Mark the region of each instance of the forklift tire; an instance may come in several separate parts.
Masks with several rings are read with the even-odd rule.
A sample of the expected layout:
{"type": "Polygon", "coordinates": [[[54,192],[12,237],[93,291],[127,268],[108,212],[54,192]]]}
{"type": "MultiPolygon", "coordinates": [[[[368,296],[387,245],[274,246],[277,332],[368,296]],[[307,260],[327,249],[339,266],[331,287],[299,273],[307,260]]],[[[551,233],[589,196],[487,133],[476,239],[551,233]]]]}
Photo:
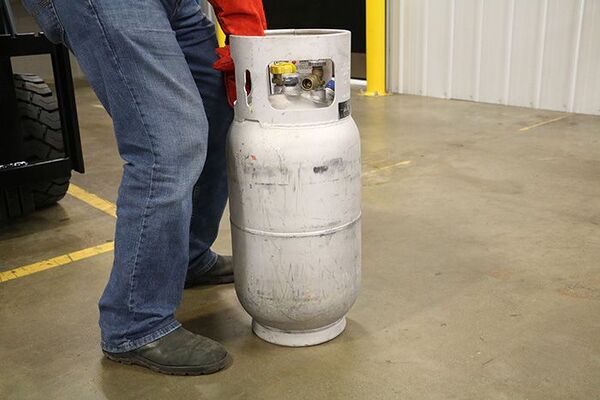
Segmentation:
{"type": "MultiPolygon", "coordinates": [[[[40,77],[32,74],[14,74],[14,82],[18,103],[18,112],[23,134],[23,147],[25,159],[29,164],[64,157],[65,152],[58,104],[49,87],[40,77]]],[[[35,209],[41,209],[55,204],[65,196],[69,186],[70,175],[57,179],[27,184],[33,197],[33,204],[35,209]]],[[[22,206],[24,215],[26,209],[22,206]]]]}

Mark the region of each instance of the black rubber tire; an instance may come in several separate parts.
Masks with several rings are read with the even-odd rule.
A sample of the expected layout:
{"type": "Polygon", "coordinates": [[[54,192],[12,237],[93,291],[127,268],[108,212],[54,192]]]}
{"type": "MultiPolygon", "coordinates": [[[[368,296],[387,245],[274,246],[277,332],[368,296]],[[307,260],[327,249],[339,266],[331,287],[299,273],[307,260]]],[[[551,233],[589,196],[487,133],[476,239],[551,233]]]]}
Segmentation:
{"type": "MultiPolygon", "coordinates": [[[[23,135],[23,148],[27,163],[32,163],[64,157],[64,146],[58,104],[48,85],[38,76],[31,74],[14,74],[14,82],[18,103],[18,109],[23,135]]],[[[70,175],[54,180],[29,184],[35,209],[40,209],[53,205],[64,197],[68,189],[70,179],[70,175]]]]}

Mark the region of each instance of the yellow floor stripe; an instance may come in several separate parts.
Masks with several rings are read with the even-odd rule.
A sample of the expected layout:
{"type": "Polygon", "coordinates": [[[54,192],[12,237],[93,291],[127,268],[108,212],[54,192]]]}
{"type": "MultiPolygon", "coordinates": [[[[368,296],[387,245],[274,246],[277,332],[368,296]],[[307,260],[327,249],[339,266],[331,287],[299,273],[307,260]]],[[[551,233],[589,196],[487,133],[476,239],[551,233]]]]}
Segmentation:
{"type": "MultiPolygon", "coordinates": [[[[42,271],[60,266],[108,252],[114,250],[114,242],[109,242],[104,244],[73,252],[35,263],[19,267],[8,271],[0,272],[0,282],[3,282],[29,275],[42,271]]],[[[71,183],[69,187],[68,193],[72,196],[101,211],[116,218],[116,205],[93,194],[71,183]]]]}
{"type": "Polygon", "coordinates": [[[519,129],[520,132],[525,131],[541,126],[564,119],[570,116],[571,115],[565,115],[567,116],[563,116],[548,120],[537,123],[530,126],[524,127],[519,129]]]}
{"type": "Polygon", "coordinates": [[[60,266],[73,262],[85,259],[101,254],[112,251],[114,248],[114,242],[109,242],[96,246],[73,252],[35,263],[16,268],[8,271],[0,272],[0,282],[4,282],[60,266]]]}
{"type": "Polygon", "coordinates": [[[412,160],[404,160],[406,161],[397,162],[393,164],[380,167],[373,167],[372,171],[367,171],[363,173],[362,174],[363,177],[366,176],[390,169],[411,164],[412,160]]]}
{"type": "Polygon", "coordinates": [[[116,205],[93,194],[71,183],[67,192],[72,196],[105,213],[110,215],[116,218],[116,205]]]}

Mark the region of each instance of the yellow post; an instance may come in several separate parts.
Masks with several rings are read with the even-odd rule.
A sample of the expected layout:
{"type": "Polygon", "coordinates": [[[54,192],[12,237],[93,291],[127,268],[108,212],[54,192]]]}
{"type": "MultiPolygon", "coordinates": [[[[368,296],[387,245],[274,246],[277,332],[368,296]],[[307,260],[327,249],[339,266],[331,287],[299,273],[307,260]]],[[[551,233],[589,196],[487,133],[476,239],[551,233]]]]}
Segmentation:
{"type": "Polygon", "coordinates": [[[215,22],[216,36],[217,36],[218,46],[220,47],[224,47],[226,38],[225,34],[221,28],[219,23],[217,22],[215,22]]]}
{"type": "Polygon", "coordinates": [[[386,95],[386,0],[366,0],[366,64],[367,88],[363,95],[370,96],[377,96],[386,95]]]}

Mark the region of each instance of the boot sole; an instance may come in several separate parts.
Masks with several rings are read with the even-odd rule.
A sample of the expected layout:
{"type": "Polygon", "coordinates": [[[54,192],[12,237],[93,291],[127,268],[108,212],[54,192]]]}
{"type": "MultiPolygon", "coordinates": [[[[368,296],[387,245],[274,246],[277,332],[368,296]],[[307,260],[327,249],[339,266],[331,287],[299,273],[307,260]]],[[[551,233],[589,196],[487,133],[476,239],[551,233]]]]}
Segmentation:
{"type": "Polygon", "coordinates": [[[126,365],[135,365],[147,368],[153,371],[168,375],[185,376],[192,376],[205,375],[215,373],[223,369],[231,364],[232,360],[231,356],[229,354],[220,361],[208,365],[196,366],[169,366],[156,363],[144,358],[131,355],[121,357],[116,354],[114,354],[103,352],[107,359],[126,365]]]}

